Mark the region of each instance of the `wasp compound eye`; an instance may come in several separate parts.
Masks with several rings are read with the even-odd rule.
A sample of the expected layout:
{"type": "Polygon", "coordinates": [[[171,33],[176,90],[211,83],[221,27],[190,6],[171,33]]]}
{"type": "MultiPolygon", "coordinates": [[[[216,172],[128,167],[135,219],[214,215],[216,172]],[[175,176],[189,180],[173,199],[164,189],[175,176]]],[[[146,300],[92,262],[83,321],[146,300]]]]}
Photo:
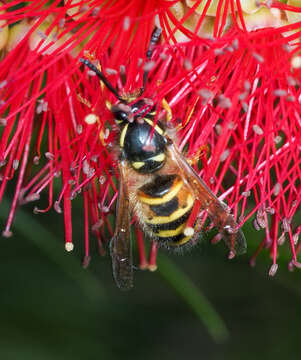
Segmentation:
{"type": "Polygon", "coordinates": [[[117,124],[121,124],[125,122],[132,122],[133,118],[133,116],[131,113],[131,107],[126,104],[120,103],[112,107],[112,110],[111,110],[117,123],[117,124]]]}
{"type": "Polygon", "coordinates": [[[123,122],[128,121],[128,113],[124,112],[126,111],[119,110],[115,112],[113,110],[114,118],[117,120],[115,121],[119,121],[123,122]]]}

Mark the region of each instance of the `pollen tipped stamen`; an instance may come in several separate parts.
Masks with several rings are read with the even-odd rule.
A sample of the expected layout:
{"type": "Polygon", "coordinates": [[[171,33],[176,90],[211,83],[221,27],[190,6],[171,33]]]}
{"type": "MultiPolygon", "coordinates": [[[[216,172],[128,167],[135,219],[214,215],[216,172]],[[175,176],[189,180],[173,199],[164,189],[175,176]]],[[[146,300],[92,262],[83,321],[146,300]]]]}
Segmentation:
{"type": "Polygon", "coordinates": [[[196,199],[193,206],[192,210],[186,223],[186,224],[185,228],[183,232],[185,236],[193,236],[194,234],[194,229],[195,223],[199,214],[200,214],[201,206],[201,202],[197,199],[196,199]]]}
{"type": "Polygon", "coordinates": [[[90,264],[91,258],[90,256],[85,255],[82,261],[82,266],[84,269],[88,268],[89,264],[90,264]]]}
{"type": "Polygon", "coordinates": [[[233,259],[236,255],[234,251],[233,250],[230,250],[229,254],[228,252],[228,258],[229,260],[233,259]]]}
{"type": "Polygon", "coordinates": [[[274,276],[276,275],[278,269],[278,265],[279,264],[276,263],[272,264],[272,265],[269,270],[269,276],[273,277],[274,276]]]}
{"type": "Polygon", "coordinates": [[[183,232],[185,236],[189,236],[189,237],[193,236],[195,232],[193,227],[186,227],[183,232]]]}
{"type": "Polygon", "coordinates": [[[156,261],[158,248],[157,242],[153,241],[152,240],[151,246],[149,260],[149,264],[148,269],[153,272],[157,270],[157,265],[156,261]]]}
{"type": "Polygon", "coordinates": [[[142,270],[148,269],[149,264],[146,258],[146,254],[144,242],[143,234],[140,229],[136,228],[135,230],[137,246],[138,247],[139,263],[139,268],[142,270]]]}
{"type": "Polygon", "coordinates": [[[65,249],[68,253],[69,252],[73,251],[74,247],[74,244],[71,242],[66,242],[65,245],[65,249]]]}

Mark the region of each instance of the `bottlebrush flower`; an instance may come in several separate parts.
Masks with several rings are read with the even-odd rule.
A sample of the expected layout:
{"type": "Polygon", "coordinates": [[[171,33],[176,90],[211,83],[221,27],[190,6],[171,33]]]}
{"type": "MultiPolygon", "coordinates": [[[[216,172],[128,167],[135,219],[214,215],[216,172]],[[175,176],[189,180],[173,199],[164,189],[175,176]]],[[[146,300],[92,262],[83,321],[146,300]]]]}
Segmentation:
{"type": "MultiPolygon", "coordinates": [[[[48,189],[49,203],[45,209],[35,208],[35,212],[45,212],[52,207],[65,215],[66,250],[73,250],[71,200],[80,193],[83,197],[85,232],[85,266],[89,260],[89,232],[93,232],[103,254],[103,242],[112,236],[111,220],[118,194],[115,180],[117,173],[114,145],[117,132],[111,115],[106,106],[106,99],[114,103],[114,96],[100,84],[94,74],[83,68],[78,61],[78,56],[85,56],[99,64],[111,83],[126,92],[133,92],[142,86],[143,69],[149,69],[149,77],[144,96],[150,98],[159,105],[166,100],[174,113],[170,124],[175,128],[179,147],[192,162],[206,183],[228,204],[241,226],[252,217],[256,229],[264,229],[265,235],[251,261],[253,265],[258,254],[263,248],[270,252],[272,259],[271,276],[276,273],[279,248],[285,241],[289,242],[292,254],[290,268],[301,266],[296,258],[301,246],[298,242],[301,226],[296,223],[294,216],[300,206],[301,197],[300,78],[301,59],[300,50],[301,9],[296,2],[219,0],[197,1],[126,1],[110,2],[98,0],[67,0],[41,4],[31,1],[24,7],[22,1],[4,2],[0,14],[4,29],[10,24],[8,40],[2,51],[0,70],[1,122],[0,156],[2,182],[0,188],[0,200],[9,180],[17,176],[16,190],[3,236],[10,236],[13,219],[18,204],[38,199],[41,191],[48,189]],[[145,54],[154,24],[162,28],[162,41],[155,50],[151,61],[147,62],[145,54]],[[57,178],[61,181],[60,195],[53,194],[53,185],[57,178]]],[[[155,269],[156,244],[152,244],[150,261],[146,259],[143,241],[138,231],[137,236],[141,267],[155,269]]]]}

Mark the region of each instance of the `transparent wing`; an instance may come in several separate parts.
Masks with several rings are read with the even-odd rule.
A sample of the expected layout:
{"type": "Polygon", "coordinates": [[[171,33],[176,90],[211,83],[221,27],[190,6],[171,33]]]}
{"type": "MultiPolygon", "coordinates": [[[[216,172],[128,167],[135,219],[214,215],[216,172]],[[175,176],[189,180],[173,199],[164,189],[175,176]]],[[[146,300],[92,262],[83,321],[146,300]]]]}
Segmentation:
{"type": "Polygon", "coordinates": [[[245,253],[247,248],[246,240],[242,231],[240,230],[232,215],[228,212],[226,207],[212,192],[204,182],[197,174],[194,170],[188,163],[173,143],[168,144],[168,150],[170,158],[176,163],[183,177],[189,184],[202,205],[202,209],[207,212],[209,217],[215,226],[222,235],[225,242],[234,256],[235,254],[239,255],[245,253]]]}
{"type": "Polygon", "coordinates": [[[132,254],[132,249],[130,235],[130,213],[129,200],[127,186],[125,181],[126,177],[126,170],[127,168],[125,162],[121,162],[119,166],[119,173],[120,177],[119,182],[119,193],[117,205],[116,219],[115,232],[110,244],[110,249],[112,261],[113,275],[117,286],[122,290],[130,290],[133,286],[133,277],[132,254]]]}

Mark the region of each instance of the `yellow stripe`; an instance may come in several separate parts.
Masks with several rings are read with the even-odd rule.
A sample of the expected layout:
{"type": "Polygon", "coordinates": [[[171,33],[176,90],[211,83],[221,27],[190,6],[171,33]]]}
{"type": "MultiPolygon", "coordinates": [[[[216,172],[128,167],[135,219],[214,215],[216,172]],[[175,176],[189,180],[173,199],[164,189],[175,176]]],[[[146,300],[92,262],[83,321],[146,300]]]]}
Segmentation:
{"type": "Polygon", "coordinates": [[[120,147],[122,148],[124,145],[124,141],[127,130],[129,124],[127,123],[123,128],[120,135],[120,147]]]}
{"type": "Polygon", "coordinates": [[[133,162],[131,163],[132,165],[135,169],[139,169],[145,165],[145,163],[143,162],[133,162]]]}
{"type": "Polygon", "coordinates": [[[158,205],[166,202],[172,199],[177,195],[183,184],[182,178],[181,180],[171,187],[170,191],[162,197],[156,198],[149,197],[145,197],[143,196],[143,192],[139,192],[138,195],[140,201],[146,204],[153,205],[158,205]]]}
{"type": "MultiPolygon", "coordinates": [[[[164,135],[164,130],[162,129],[157,125],[155,125],[155,129],[160,135],[164,135]]],[[[154,122],[151,119],[145,118],[144,119],[147,123],[153,127],[154,126],[154,122]]]]}
{"type": "Polygon", "coordinates": [[[183,224],[181,224],[178,228],[171,230],[162,230],[155,234],[158,236],[161,237],[172,237],[180,234],[184,229],[186,225],[185,223],[183,224]]]}
{"type": "Polygon", "coordinates": [[[159,154],[150,158],[149,160],[157,161],[158,162],[162,162],[164,161],[166,156],[165,155],[163,152],[159,154]]]}
{"type": "MultiPolygon", "coordinates": [[[[152,160],[158,162],[162,162],[164,161],[166,157],[164,153],[160,153],[160,154],[155,156],[145,160],[152,160]]],[[[131,163],[134,168],[138,170],[139,169],[145,165],[145,162],[139,161],[135,162],[133,162],[131,163]]]]}
{"type": "Polygon", "coordinates": [[[175,220],[176,220],[182,216],[188,211],[191,209],[194,203],[194,200],[192,196],[190,194],[187,198],[187,206],[184,208],[177,209],[177,210],[173,212],[170,216],[158,216],[154,217],[150,220],[145,219],[147,224],[152,224],[156,225],[169,223],[175,220]]]}
{"type": "Polygon", "coordinates": [[[190,240],[192,236],[187,236],[185,237],[180,240],[176,242],[170,242],[169,245],[174,246],[178,246],[182,245],[186,243],[190,240]]]}

